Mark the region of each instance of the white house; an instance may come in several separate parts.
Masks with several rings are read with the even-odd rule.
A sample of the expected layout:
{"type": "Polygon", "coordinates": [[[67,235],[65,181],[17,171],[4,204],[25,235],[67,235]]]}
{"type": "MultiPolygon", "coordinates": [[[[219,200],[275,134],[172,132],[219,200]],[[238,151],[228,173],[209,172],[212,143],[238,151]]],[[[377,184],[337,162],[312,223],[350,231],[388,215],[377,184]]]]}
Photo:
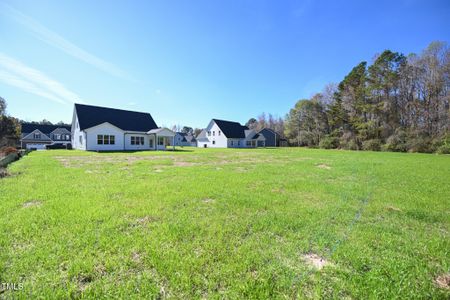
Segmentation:
{"type": "Polygon", "coordinates": [[[197,146],[203,148],[211,147],[212,148],[255,148],[259,146],[265,146],[265,140],[264,136],[259,134],[254,130],[249,129],[247,126],[244,126],[237,122],[227,121],[215,119],[212,119],[208,125],[197,137],[197,146]]]}
{"type": "Polygon", "coordinates": [[[170,145],[174,146],[174,139],[175,133],[167,128],[158,128],[151,115],[147,113],[131,111],[102,107],[80,104],[75,104],[73,115],[71,131],[72,133],[72,148],[82,150],[106,151],[143,150],[163,150],[170,145]]]}

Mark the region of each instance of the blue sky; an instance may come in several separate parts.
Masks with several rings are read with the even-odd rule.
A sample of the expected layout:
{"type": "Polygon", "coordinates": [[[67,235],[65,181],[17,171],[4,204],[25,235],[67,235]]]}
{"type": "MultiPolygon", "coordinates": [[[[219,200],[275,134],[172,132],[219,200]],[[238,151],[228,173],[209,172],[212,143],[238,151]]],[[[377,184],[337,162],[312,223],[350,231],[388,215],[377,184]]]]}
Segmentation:
{"type": "Polygon", "coordinates": [[[27,120],[71,121],[73,102],[150,112],[159,126],[171,126],[175,124],[204,128],[212,117],[244,122],[264,111],[283,117],[298,99],[309,97],[329,82],[338,82],[359,62],[365,60],[370,62],[375,54],[387,49],[404,53],[421,52],[432,40],[450,41],[450,1],[270,1],[258,0],[196,1],[12,1],[0,0],[0,96],[7,100],[9,114],[27,120]]]}

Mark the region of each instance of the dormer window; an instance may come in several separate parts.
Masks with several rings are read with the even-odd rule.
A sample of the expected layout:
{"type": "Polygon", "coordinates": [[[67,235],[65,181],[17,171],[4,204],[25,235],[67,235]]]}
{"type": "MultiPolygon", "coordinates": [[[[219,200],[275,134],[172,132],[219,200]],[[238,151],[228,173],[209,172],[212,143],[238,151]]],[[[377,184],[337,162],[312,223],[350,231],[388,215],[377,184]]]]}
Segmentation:
{"type": "Polygon", "coordinates": [[[221,135],[221,131],[218,131],[218,135],[220,136],[221,135]]]}
{"type": "Polygon", "coordinates": [[[215,131],[213,131],[213,136],[215,136],[215,131]]]}
{"type": "Polygon", "coordinates": [[[39,133],[34,133],[33,137],[35,138],[33,139],[41,139],[41,134],[39,133]]]}

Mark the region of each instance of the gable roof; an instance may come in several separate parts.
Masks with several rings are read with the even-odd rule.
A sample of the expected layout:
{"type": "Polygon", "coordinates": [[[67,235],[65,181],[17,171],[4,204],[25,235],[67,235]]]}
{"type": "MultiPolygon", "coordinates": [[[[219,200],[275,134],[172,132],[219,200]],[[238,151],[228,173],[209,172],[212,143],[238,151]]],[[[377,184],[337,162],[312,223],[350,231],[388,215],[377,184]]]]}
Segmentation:
{"type": "Polygon", "coordinates": [[[21,140],[28,140],[45,141],[52,141],[50,137],[46,134],[42,132],[38,129],[34,129],[32,132],[28,133],[22,133],[22,136],[21,140]],[[40,137],[39,138],[35,138],[34,135],[36,133],[40,135],[40,137]]]}
{"type": "Polygon", "coordinates": [[[261,129],[258,133],[260,133],[264,134],[264,132],[268,132],[273,134],[276,135],[280,136],[280,134],[272,129],[270,128],[265,128],[261,129]]]}
{"type": "Polygon", "coordinates": [[[107,122],[125,131],[133,131],[146,132],[158,128],[152,117],[149,113],[137,112],[111,108],[102,107],[80,104],[75,104],[75,109],[78,119],[80,130],[84,130],[95,126],[107,122]]]}
{"type": "Polygon", "coordinates": [[[63,128],[68,130],[69,132],[71,131],[71,127],[70,126],[50,125],[36,124],[28,123],[24,123],[22,124],[21,125],[21,130],[22,134],[27,134],[32,132],[36,129],[45,134],[49,134],[59,128],[63,128]]]}
{"type": "Polygon", "coordinates": [[[237,122],[228,121],[216,119],[212,119],[222,131],[227,138],[246,138],[245,131],[250,129],[246,126],[244,126],[237,122]]]}
{"type": "Polygon", "coordinates": [[[196,138],[198,142],[199,141],[207,141],[205,142],[209,141],[206,135],[206,129],[202,129],[202,131],[198,134],[196,138]]]}

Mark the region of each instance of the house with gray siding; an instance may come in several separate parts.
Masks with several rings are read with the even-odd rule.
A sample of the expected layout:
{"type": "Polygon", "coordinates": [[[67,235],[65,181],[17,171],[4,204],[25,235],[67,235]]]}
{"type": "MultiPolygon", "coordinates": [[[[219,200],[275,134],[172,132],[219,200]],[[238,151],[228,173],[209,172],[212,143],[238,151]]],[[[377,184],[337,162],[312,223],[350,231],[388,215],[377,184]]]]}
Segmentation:
{"type": "Polygon", "coordinates": [[[287,140],[280,135],[279,133],[269,128],[264,128],[257,133],[264,136],[265,138],[265,146],[268,147],[286,147],[287,145],[287,140]]]}
{"type": "Polygon", "coordinates": [[[68,146],[71,142],[71,130],[70,126],[56,125],[50,125],[27,123],[22,123],[21,126],[21,137],[20,142],[22,148],[33,149],[45,149],[47,145],[51,145],[60,144],[64,146],[68,146]]]}

